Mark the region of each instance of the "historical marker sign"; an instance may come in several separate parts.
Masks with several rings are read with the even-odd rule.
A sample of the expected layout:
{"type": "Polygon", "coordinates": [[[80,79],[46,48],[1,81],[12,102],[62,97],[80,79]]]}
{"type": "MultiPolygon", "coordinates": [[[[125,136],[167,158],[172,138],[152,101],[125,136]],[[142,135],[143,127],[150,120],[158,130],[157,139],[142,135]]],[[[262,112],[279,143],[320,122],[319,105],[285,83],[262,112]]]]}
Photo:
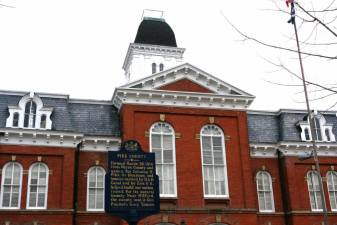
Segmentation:
{"type": "Polygon", "coordinates": [[[105,211],[114,215],[120,216],[131,224],[137,224],[137,221],[142,218],[159,212],[159,179],[156,174],[155,157],[154,153],[147,153],[143,152],[139,143],[135,141],[127,141],[122,144],[121,150],[116,152],[109,150],[108,157],[109,170],[106,176],[105,195],[105,211]]]}

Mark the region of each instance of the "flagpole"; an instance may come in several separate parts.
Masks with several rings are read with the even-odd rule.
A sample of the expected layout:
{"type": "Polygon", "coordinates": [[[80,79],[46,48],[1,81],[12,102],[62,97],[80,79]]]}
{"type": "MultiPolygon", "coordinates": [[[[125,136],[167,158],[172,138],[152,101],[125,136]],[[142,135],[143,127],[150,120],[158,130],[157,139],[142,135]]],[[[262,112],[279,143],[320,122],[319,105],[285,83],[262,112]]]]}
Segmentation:
{"type": "MultiPolygon", "coordinates": [[[[303,65],[300,48],[297,29],[296,25],[295,14],[294,2],[292,0],[291,5],[291,19],[287,22],[291,22],[293,24],[295,33],[297,48],[300,66],[303,85],[305,97],[306,106],[308,115],[308,121],[309,123],[312,140],[312,145],[313,149],[312,153],[316,168],[317,173],[319,180],[320,198],[321,196],[322,201],[323,215],[323,219],[324,225],[329,225],[328,218],[324,189],[323,187],[321,174],[320,171],[320,166],[317,153],[316,136],[314,132],[314,126],[312,113],[310,109],[310,107],[305,78],[303,65]]],[[[313,181],[311,185],[314,185],[313,181]]]]}

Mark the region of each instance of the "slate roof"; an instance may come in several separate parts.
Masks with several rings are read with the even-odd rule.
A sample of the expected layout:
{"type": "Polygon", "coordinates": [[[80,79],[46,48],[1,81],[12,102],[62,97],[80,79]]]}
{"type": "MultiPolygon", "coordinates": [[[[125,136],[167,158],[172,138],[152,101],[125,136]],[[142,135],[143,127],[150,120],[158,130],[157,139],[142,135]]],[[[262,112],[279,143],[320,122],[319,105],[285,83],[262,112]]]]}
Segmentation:
{"type": "MultiPolygon", "coordinates": [[[[307,114],[305,110],[281,110],[277,112],[257,111],[248,111],[248,127],[249,139],[250,143],[276,143],[281,141],[290,142],[300,142],[301,140],[300,133],[301,135],[301,128],[296,124],[300,121],[303,121],[303,119],[307,114]]],[[[336,112],[332,112],[326,113],[322,112],[323,115],[327,123],[333,123],[333,132],[336,138],[337,136],[337,121],[336,112]]]]}
{"type": "MultiPolygon", "coordinates": [[[[51,94],[40,95],[35,93],[39,95],[45,107],[52,107],[53,111],[51,117],[53,131],[71,132],[89,135],[109,136],[120,137],[120,120],[117,108],[109,101],[81,100],[69,99],[69,96],[66,95],[62,97],[61,95],[55,97],[51,94]]],[[[257,111],[248,111],[247,115],[249,139],[250,143],[268,143],[273,144],[281,141],[292,142],[301,142],[300,136],[301,130],[297,124],[306,116],[305,110],[281,110],[277,112],[257,111]]],[[[6,120],[9,115],[8,110],[8,106],[17,106],[21,98],[28,93],[20,92],[7,94],[4,92],[0,92],[0,128],[6,128],[6,120]]],[[[330,112],[326,113],[322,113],[327,123],[333,124],[333,133],[337,138],[337,121],[336,112],[330,112]]]]}
{"type": "MultiPolygon", "coordinates": [[[[52,124],[52,131],[73,132],[88,135],[120,136],[119,119],[119,115],[117,109],[110,102],[106,102],[89,100],[75,100],[67,98],[57,97],[44,97],[41,94],[40,97],[43,103],[44,107],[52,107],[53,111],[51,116],[52,124]]],[[[4,94],[0,94],[0,128],[6,128],[6,120],[9,115],[8,110],[8,106],[17,106],[20,100],[26,93],[21,93],[15,94],[11,93],[10,95],[4,94]]]]}

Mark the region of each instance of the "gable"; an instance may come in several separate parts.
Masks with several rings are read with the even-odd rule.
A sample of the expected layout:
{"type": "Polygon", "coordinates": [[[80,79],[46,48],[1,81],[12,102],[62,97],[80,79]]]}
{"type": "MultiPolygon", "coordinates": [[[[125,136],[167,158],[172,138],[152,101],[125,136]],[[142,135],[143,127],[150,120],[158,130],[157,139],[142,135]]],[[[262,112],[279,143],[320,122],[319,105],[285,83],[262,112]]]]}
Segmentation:
{"type": "Polygon", "coordinates": [[[113,104],[119,109],[125,104],[159,105],[182,107],[227,109],[246,110],[252,102],[254,98],[254,96],[235,87],[187,63],[156,73],[139,80],[132,82],[120,87],[116,88],[112,100],[113,104]]]}
{"type": "Polygon", "coordinates": [[[204,87],[189,80],[185,78],[175,82],[159,87],[158,90],[175,91],[189,92],[206,93],[215,93],[210,90],[204,87]]]}

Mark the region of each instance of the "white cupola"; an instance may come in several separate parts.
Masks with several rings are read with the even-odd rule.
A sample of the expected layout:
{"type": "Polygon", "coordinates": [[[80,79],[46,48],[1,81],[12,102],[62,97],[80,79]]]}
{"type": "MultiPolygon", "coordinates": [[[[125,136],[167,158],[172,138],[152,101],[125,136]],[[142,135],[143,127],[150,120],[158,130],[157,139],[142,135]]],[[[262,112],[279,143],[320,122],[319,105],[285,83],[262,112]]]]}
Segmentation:
{"type": "Polygon", "coordinates": [[[123,67],[125,74],[128,83],[162,71],[184,63],[183,56],[185,49],[183,48],[178,48],[176,42],[175,35],[173,31],[163,18],[163,12],[154,10],[144,10],[141,23],[140,23],[134,43],[130,43],[124,62],[123,67]]]}

